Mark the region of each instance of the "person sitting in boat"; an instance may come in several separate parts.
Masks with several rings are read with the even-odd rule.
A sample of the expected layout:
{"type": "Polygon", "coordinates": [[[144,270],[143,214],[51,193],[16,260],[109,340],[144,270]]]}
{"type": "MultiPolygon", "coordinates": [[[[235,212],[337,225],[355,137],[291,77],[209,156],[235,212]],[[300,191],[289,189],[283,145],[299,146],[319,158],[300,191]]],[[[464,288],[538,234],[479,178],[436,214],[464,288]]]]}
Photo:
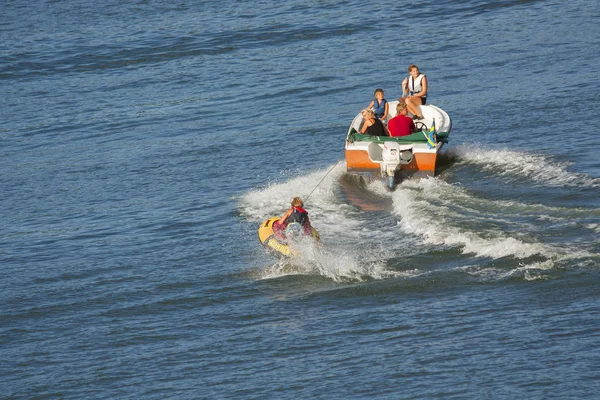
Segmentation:
{"type": "Polygon", "coordinates": [[[376,117],[383,121],[387,120],[389,105],[387,101],[384,97],[384,92],[382,88],[377,88],[374,93],[374,100],[371,101],[367,107],[373,109],[376,117]]]}
{"type": "Polygon", "coordinates": [[[388,125],[388,130],[391,137],[407,136],[416,131],[416,128],[413,119],[407,116],[407,107],[406,103],[399,102],[396,107],[396,117],[389,120],[388,125]]]}
{"type": "Polygon", "coordinates": [[[361,111],[363,119],[363,124],[361,130],[361,134],[364,134],[374,136],[388,136],[387,130],[381,120],[375,117],[374,111],[368,108],[361,111]]]}
{"type": "Polygon", "coordinates": [[[312,227],[309,218],[308,213],[304,208],[303,201],[298,197],[294,197],[291,202],[291,206],[276,224],[277,224],[279,229],[285,230],[285,235],[288,237],[299,234],[312,235],[312,227]]]}
{"type": "Polygon", "coordinates": [[[427,79],[425,75],[421,73],[416,65],[409,65],[408,70],[410,76],[404,79],[402,83],[403,95],[409,111],[413,114],[415,119],[423,119],[422,112],[420,106],[426,104],[427,92],[427,79]]]}

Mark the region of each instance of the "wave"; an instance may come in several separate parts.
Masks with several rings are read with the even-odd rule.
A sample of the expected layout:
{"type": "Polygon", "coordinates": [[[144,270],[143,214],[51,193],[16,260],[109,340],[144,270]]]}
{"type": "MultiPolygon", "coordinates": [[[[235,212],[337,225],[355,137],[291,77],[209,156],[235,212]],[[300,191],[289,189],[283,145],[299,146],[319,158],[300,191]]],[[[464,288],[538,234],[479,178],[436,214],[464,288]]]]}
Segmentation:
{"type": "Polygon", "coordinates": [[[305,208],[309,211],[311,220],[323,222],[329,226],[336,225],[327,223],[335,220],[342,224],[353,222],[347,215],[352,212],[352,208],[337,201],[335,191],[340,178],[345,172],[345,164],[337,163],[326,170],[317,170],[304,175],[297,176],[283,182],[270,182],[263,188],[252,190],[241,197],[239,203],[240,213],[250,221],[261,222],[270,217],[281,215],[290,207],[290,203],[293,197],[301,197],[305,204],[305,208]]]}
{"type": "Polygon", "coordinates": [[[423,237],[426,243],[436,246],[461,247],[464,253],[471,253],[481,257],[499,258],[509,256],[524,258],[538,254],[550,254],[551,250],[548,246],[538,243],[528,243],[523,240],[508,236],[501,230],[496,228],[498,220],[502,217],[495,215],[484,215],[485,210],[472,208],[468,211],[469,205],[465,202],[460,209],[453,206],[457,197],[447,192],[459,192],[464,200],[465,194],[462,190],[437,179],[426,179],[418,181],[407,181],[393,194],[394,204],[394,212],[399,218],[399,223],[405,231],[423,237]],[[484,219],[491,218],[491,222],[484,219]]]}
{"type": "Polygon", "coordinates": [[[333,248],[329,250],[316,246],[310,243],[304,243],[297,247],[300,251],[299,256],[282,260],[261,270],[255,275],[260,279],[271,279],[294,275],[316,275],[324,277],[338,283],[351,283],[399,277],[413,277],[423,273],[417,270],[405,271],[394,271],[386,267],[385,258],[367,261],[357,253],[352,253],[347,251],[341,252],[333,248]]]}
{"type": "Polygon", "coordinates": [[[594,178],[582,173],[571,172],[567,168],[573,163],[567,162],[558,162],[549,156],[504,149],[494,150],[470,147],[456,147],[449,152],[461,162],[476,165],[485,171],[491,172],[497,175],[510,178],[525,178],[541,185],[556,187],[566,186],[571,187],[581,187],[596,188],[600,187],[600,178],[594,178]]]}

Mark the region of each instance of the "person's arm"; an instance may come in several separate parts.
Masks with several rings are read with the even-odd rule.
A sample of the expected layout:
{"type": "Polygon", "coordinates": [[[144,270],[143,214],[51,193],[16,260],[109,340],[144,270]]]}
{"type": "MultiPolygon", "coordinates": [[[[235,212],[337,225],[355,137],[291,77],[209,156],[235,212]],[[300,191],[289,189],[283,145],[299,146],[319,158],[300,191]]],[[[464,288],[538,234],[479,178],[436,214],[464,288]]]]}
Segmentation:
{"type": "Polygon", "coordinates": [[[365,133],[367,129],[370,125],[368,125],[367,120],[364,120],[363,123],[361,131],[361,134],[365,134],[365,133]]]}
{"type": "Polygon", "coordinates": [[[291,208],[286,211],[286,212],[280,219],[278,222],[280,225],[285,223],[291,214],[293,210],[292,208],[291,208]]]}
{"type": "Polygon", "coordinates": [[[402,82],[402,88],[403,96],[404,96],[409,92],[408,89],[408,78],[405,78],[402,82]]]}
{"type": "Polygon", "coordinates": [[[387,118],[388,114],[389,107],[389,103],[387,102],[386,101],[385,106],[384,113],[381,119],[384,120],[387,118]]]}
{"type": "Polygon", "coordinates": [[[369,109],[373,107],[374,105],[374,100],[372,100],[367,107],[367,109],[369,109]]]}

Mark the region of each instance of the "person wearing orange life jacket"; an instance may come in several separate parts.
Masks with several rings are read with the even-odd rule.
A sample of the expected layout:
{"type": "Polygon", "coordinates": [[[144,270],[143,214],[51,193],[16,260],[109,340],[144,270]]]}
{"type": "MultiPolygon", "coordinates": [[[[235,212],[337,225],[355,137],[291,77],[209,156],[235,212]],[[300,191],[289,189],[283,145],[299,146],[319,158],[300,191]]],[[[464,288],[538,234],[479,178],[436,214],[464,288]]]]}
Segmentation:
{"type": "Polygon", "coordinates": [[[276,224],[278,224],[280,228],[286,230],[286,235],[290,233],[288,231],[291,225],[298,226],[302,229],[304,234],[308,235],[312,235],[312,227],[308,216],[308,212],[304,208],[303,201],[298,197],[294,197],[291,202],[291,206],[276,224]]]}

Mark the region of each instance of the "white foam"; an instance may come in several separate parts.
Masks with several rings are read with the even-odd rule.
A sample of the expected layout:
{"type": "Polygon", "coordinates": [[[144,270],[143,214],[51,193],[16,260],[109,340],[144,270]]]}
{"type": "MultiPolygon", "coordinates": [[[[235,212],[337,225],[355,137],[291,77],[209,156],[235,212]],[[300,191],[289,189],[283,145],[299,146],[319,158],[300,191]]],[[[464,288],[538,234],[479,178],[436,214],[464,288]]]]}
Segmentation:
{"type": "Polygon", "coordinates": [[[414,277],[423,273],[417,270],[400,271],[387,270],[385,260],[391,255],[387,253],[384,257],[368,260],[360,252],[340,251],[336,248],[328,249],[315,245],[310,241],[296,244],[295,249],[299,251],[297,256],[283,260],[274,265],[265,268],[260,279],[270,279],[290,275],[319,275],[340,283],[360,282],[370,279],[382,279],[398,277],[414,277]]]}
{"type": "Polygon", "coordinates": [[[391,193],[383,183],[383,180],[379,179],[377,180],[373,180],[368,183],[367,184],[366,188],[371,192],[376,195],[382,197],[390,197],[391,193]]]}
{"type": "Polygon", "coordinates": [[[501,176],[510,176],[526,178],[543,185],[554,186],[589,187],[593,188],[600,187],[600,178],[593,178],[585,174],[570,172],[567,168],[572,164],[568,162],[559,162],[547,156],[505,149],[498,150],[484,149],[472,146],[466,147],[459,147],[452,149],[452,154],[456,155],[462,161],[478,165],[485,171],[490,171],[501,176]]]}
{"type": "MultiPolygon", "coordinates": [[[[305,204],[313,225],[319,232],[326,248],[313,246],[309,243],[300,243],[300,256],[268,267],[259,275],[262,280],[281,276],[303,274],[317,274],[337,282],[354,281],[361,281],[365,279],[381,279],[406,274],[386,269],[385,261],[392,256],[382,244],[395,237],[395,232],[367,224],[359,218],[360,212],[353,207],[339,202],[336,198],[334,190],[339,186],[339,179],[346,171],[345,163],[339,163],[325,170],[320,170],[279,183],[273,183],[264,188],[251,191],[243,195],[239,201],[241,213],[251,222],[259,223],[270,217],[282,215],[288,207],[292,198],[298,196],[304,199],[312,192],[305,204]],[[365,242],[381,243],[382,247],[367,253],[358,245],[365,242]]],[[[379,191],[376,185],[373,189],[379,191]]]]}
{"type": "Polygon", "coordinates": [[[549,279],[548,272],[554,268],[554,263],[551,259],[546,261],[534,263],[530,265],[519,264],[520,266],[508,270],[500,268],[491,267],[483,268],[475,267],[456,268],[478,278],[486,282],[500,281],[519,277],[528,281],[541,280],[545,280],[549,279]]]}
{"type": "MultiPolygon", "coordinates": [[[[599,256],[579,249],[570,242],[562,245],[542,243],[536,236],[542,222],[547,221],[555,226],[572,223],[574,219],[588,217],[590,210],[547,206],[540,204],[527,204],[512,200],[490,200],[473,194],[459,184],[450,184],[437,178],[404,181],[394,192],[388,192],[379,180],[366,185],[365,189],[379,197],[388,197],[391,201],[391,214],[386,218],[385,207],[373,215],[341,202],[337,195],[341,177],[345,172],[345,165],[339,163],[325,170],[316,171],[246,193],[240,200],[240,208],[249,221],[259,223],[268,217],[279,215],[287,208],[292,197],[303,196],[313,191],[306,206],[311,215],[311,221],[321,234],[323,247],[305,247],[300,257],[267,267],[259,275],[261,280],[290,275],[305,275],[322,276],[337,282],[357,282],[371,279],[408,278],[434,272],[429,268],[425,271],[414,269],[400,271],[388,268],[388,261],[423,253],[423,246],[433,249],[458,249],[464,254],[485,258],[498,259],[506,257],[521,260],[519,267],[508,269],[489,267],[467,270],[471,274],[476,274],[486,279],[505,279],[515,276],[535,280],[547,275],[546,270],[573,260],[599,256]]],[[[600,224],[588,223],[585,227],[597,233],[600,229],[600,224]]]]}
{"type": "Polygon", "coordinates": [[[340,162],[325,170],[318,170],[302,176],[298,176],[284,182],[272,183],[263,188],[250,191],[242,196],[240,200],[240,212],[250,220],[261,222],[267,218],[283,214],[290,206],[291,198],[300,196],[305,202],[305,207],[310,213],[325,218],[333,213],[337,216],[343,217],[345,213],[340,211],[340,208],[349,210],[352,208],[335,202],[335,196],[332,191],[340,177],[345,171],[345,165],[340,162]]]}
{"type": "Polygon", "coordinates": [[[591,223],[586,225],[587,228],[594,231],[598,233],[600,233],[600,224],[596,223],[591,223]]]}
{"type": "MultiPolygon", "coordinates": [[[[454,197],[448,195],[447,191],[458,192],[463,199],[468,196],[461,188],[452,186],[438,179],[430,178],[420,180],[408,181],[399,186],[393,195],[394,207],[394,212],[399,218],[399,223],[405,231],[422,237],[426,243],[435,246],[461,247],[463,253],[472,253],[481,257],[499,258],[509,256],[524,258],[538,254],[546,256],[557,254],[554,249],[541,243],[533,242],[525,242],[518,238],[512,237],[497,229],[493,229],[494,224],[488,224],[488,229],[475,231],[469,222],[484,219],[486,214],[485,209],[473,210],[472,215],[467,219],[464,214],[460,214],[453,210],[454,197]]],[[[494,215],[488,215],[489,218],[498,218],[494,215]]]]}

